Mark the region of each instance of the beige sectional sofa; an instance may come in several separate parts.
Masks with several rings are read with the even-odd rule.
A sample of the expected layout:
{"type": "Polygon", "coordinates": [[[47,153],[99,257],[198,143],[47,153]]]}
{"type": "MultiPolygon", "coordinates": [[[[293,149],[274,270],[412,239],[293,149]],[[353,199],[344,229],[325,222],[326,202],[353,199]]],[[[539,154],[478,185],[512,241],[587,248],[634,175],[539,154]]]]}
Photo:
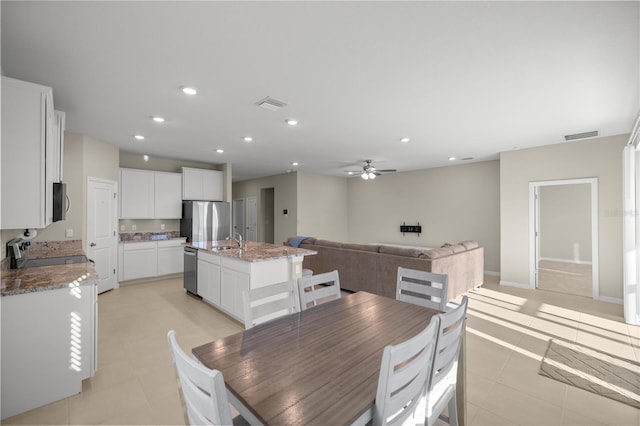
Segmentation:
{"type": "MultiPolygon", "coordinates": [[[[394,298],[396,284],[397,270],[398,266],[448,275],[448,300],[453,300],[463,293],[483,283],[484,251],[477,242],[467,241],[456,244],[446,244],[439,248],[427,249],[407,248],[387,245],[343,243],[306,237],[299,245],[299,247],[316,251],[318,255],[304,256],[303,267],[312,270],[314,274],[339,270],[341,288],[352,291],[365,291],[394,298]]],[[[292,245],[293,238],[289,238],[285,244],[292,245]]]]}

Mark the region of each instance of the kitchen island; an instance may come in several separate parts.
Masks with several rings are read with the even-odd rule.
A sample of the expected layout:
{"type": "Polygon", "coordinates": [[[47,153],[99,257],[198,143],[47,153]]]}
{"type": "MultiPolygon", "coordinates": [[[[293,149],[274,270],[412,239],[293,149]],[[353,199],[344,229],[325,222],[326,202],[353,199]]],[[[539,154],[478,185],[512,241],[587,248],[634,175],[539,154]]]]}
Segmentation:
{"type": "MultiPolygon", "coordinates": [[[[83,380],[94,375],[97,361],[97,293],[98,276],[92,263],[86,262],[2,270],[1,287],[1,418],[3,419],[81,392],[83,380]]],[[[84,255],[78,241],[78,248],[34,251],[30,254],[29,259],[62,259],[84,255]]]]}
{"type": "Polygon", "coordinates": [[[219,241],[195,242],[185,244],[186,246],[198,249],[197,286],[198,295],[205,301],[241,322],[244,321],[242,298],[243,291],[290,280],[296,280],[302,275],[302,261],[304,256],[315,255],[315,251],[271,244],[254,242],[242,242],[242,249],[235,241],[219,241]]]}

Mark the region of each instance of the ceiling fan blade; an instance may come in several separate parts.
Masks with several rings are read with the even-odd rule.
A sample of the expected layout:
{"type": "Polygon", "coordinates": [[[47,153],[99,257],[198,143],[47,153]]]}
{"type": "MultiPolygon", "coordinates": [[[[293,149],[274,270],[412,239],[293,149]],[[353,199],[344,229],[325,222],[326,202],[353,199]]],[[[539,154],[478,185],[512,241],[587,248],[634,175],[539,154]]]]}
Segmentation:
{"type": "Polygon", "coordinates": [[[384,173],[392,173],[398,171],[395,169],[384,169],[382,170],[377,170],[377,172],[384,173]]]}

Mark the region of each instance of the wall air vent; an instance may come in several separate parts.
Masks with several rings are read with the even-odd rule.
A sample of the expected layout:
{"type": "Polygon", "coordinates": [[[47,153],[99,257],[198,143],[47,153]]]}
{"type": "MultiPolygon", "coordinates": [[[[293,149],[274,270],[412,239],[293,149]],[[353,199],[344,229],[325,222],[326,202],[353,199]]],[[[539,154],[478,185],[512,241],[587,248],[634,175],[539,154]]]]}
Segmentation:
{"type": "Polygon", "coordinates": [[[598,136],[599,132],[596,130],[592,131],[586,132],[576,134],[566,135],[564,137],[566,141],[576,140],[579,139],[589,138],[598,136]]]}
{"type": "Polygon", "coordinates": [[[256,105],[272,111],[277,111],[287,105],[286,103],[268,96],[256,102],[256,105]]]}

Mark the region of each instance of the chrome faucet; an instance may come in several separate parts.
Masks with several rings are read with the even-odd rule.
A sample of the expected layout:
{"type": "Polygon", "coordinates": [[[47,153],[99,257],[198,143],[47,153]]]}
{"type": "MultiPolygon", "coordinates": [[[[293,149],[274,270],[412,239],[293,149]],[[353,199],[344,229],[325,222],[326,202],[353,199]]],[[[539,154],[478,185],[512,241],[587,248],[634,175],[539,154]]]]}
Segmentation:
{"type": "Polygon", "coordinates": [[[233,238],[238,244],[240,249],[242,249],[242,236],[238,231],[234,232],[234,238],[233,238]],[[238,237],[236,240],[235,235],[239,236],[238,237]]]}
{"type": "Polygon", "coordinates": [[[229,237],[226,238],[226,240],[232,240],[239,244],[238,245],[238,246],[241,250],[242,248],[242,236],[239,232],[235,231],[234,230],[234,234],[233,238],[229,237]],[[238,238],[234,238],[237,234],[238,238]]]}

